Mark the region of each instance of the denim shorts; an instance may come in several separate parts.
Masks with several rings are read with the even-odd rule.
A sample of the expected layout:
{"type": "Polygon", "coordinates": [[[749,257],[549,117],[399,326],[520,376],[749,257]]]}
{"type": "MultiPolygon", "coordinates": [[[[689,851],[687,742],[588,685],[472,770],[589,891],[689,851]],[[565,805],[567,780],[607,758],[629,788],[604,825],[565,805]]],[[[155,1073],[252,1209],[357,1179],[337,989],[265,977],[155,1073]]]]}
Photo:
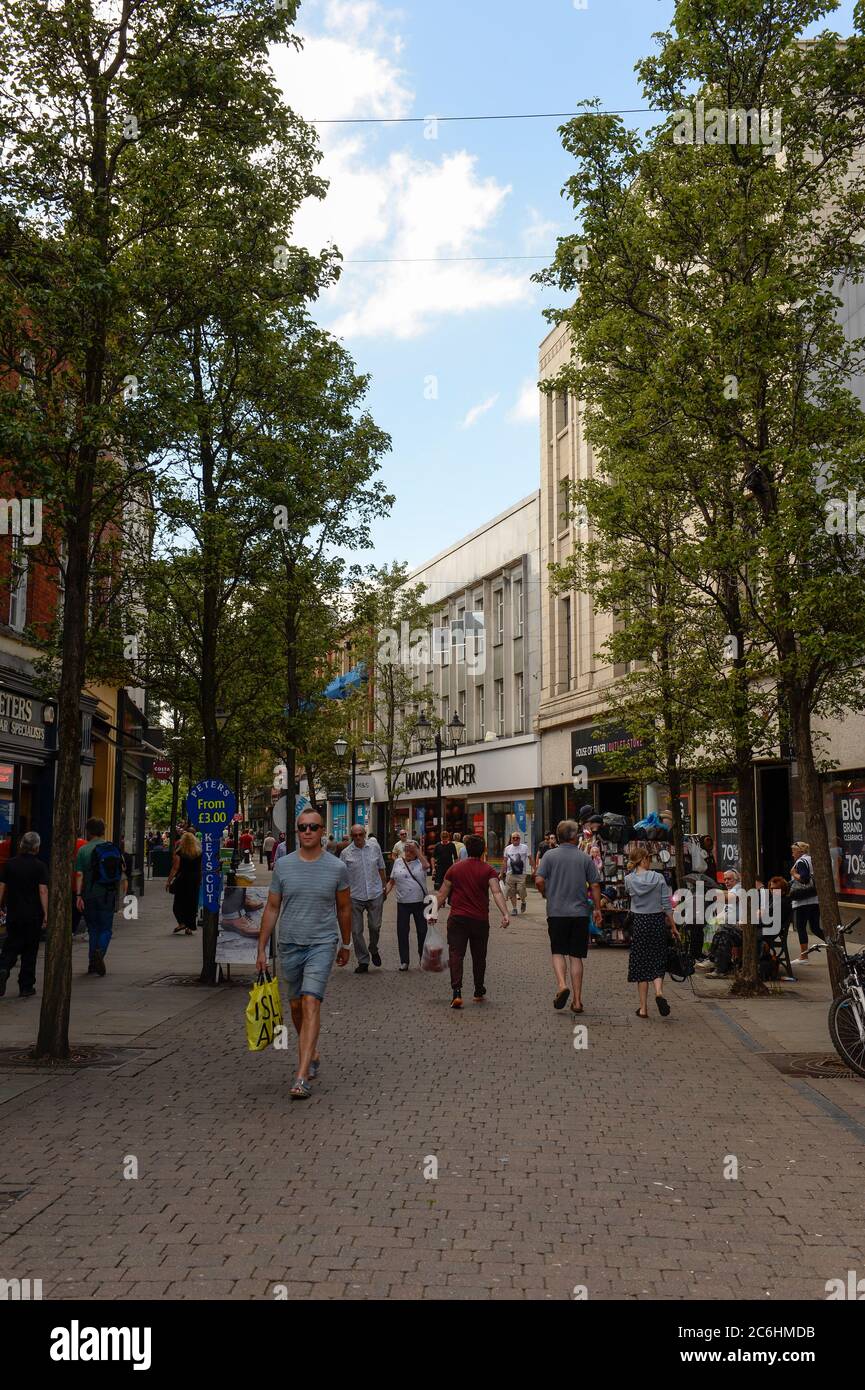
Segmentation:
{"type": "Polygon", "coordinates": [[[289,999],[297,999],[304,995],[309,995],[323,1001],[327,982],[333,967],[340,938],[336,936],[326,941],[307,944],[279,942],[279,956],[281,973],[288,989],[289,999]]]}

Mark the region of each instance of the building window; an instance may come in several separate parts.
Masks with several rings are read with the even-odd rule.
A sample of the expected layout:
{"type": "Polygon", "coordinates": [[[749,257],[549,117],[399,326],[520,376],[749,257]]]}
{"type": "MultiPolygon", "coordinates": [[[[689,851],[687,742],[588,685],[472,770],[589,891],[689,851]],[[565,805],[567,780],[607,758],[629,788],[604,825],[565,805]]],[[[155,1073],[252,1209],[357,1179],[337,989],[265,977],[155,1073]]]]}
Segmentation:
{"type": "Polygon", "coordinates": [[[450,655],[451,633],[447,612],[440,619],[441,626],[437,629],[434,645],[436,655],[435,659],[439,661],[442,666],[449,666],[450,655]]]}
{"type": "Polygon", "coordinates": [[[497,589],[494,596],[495,610],[495,643],[500,645],[503,641],[504,631],[504,593],[503,589],[497,589]]]}
{"type": "Polygon", "coordinates": [[[568,427],[569,419],[569,399],[568,392],[565,390],[557,393],[557,427],[558,431],[562,431],[568,427]]]}
{"type": "Polygon", "coordinates": [[[9,625],[12,629],[19,632],[23,631],[26,623],[27,586],[29,558],[23,543],[23,537],[19,534],[13,536],[12,543],[10,585],[10,599],[8,619],[9,625]]]}
{"type": "Polygon", "coordinates": [[[517,673],[515,677],[514,690],[514,732],[520,734],[525,732],[524,695],[524,678],[523,673],[517,673]]]}
{"type": "Polygon", "coordinates": [[[523,635],[523,585],[522,578],[513,582],[513,631],[515,639],[523,635]]]}
{"type": "Polygon", "coordinates": [[[476,706],[477,716],[476,722],[477,734],[477,740],[482,741],[485,737],[486,733],[485,714],[485,689],[482,683],[477,688],[476,706]]]}
{"type": "Polygon", "coordinates": [[[466,609],[463,607],[457,610],[456,655],[457,662],[461,663],[465,661],[465,617],[466,609]]]}
{"type": "Polygon", "coordinates": [[[497,680],[495,683],[495,729],[498,736],[503,738],[505,725],[504,716],[504,680],[497,680]]]}
{"type": "Polygon", "coordinates": [[[443,696],[441,702],[441,717],[443,725],[448,726],[450,718],[449,705],[449,696],[443,696]]]}
{"type": "Polygon", "coordinates": [[[572,610],[570,597],[566,597],[563,601],[564,656],[565,678],[567,688],[570,688],[573,677],[572,646],[572,610]]]}
{"type": "Polygon", "coordinates": [[[465,726],[466,722],[467,707],[466,704],[466,691],[463,690],[458,693],[458,713],[461,721],[465,726]]]}

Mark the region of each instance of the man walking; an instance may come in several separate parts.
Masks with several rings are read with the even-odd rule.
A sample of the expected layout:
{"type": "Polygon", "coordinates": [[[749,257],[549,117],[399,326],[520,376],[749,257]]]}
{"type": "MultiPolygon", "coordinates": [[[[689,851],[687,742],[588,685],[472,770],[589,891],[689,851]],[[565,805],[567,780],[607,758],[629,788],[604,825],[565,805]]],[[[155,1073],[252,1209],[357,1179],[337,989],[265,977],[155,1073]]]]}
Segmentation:
{"type": "Polygon", "coordinates": [[[264,855],[267,861],[267,866],[268,870],[272,870],[273,864],[273,855],[276,844],[276,840],[270,830],[263,840],[262,849],[264,855]]]}
{"type": "Polygon", "coordinates": [[[457,852],[458,860],[463,860],[467,858],[467,852],[461,833],[455,831],[453,838],[454,845],[457,852]]]}
{"type": "Polygon", "coordinates": [[[534,864],[534,872],[537,873],[538,866],[546,853],[551,849],[555,848],[557,844],[556,836],[554,832],[550,832],[539,844],[534,864]]]}
{"type": "Polygon", "coordinates": [[[45,864],[37,858],[41,840],[37,832],[27,832],[21,838],[18,854],[7,861],[0,872],[0,910],[6,910],[6,939],[0,954],[0,997],[5,994],[8,977],[20,957],[19,994],[22,998],[35,996],[36,965],[41,933],[46,923],[48,899],[48,873],[45,864]]]}
{"type": "Polygon", "coordinates": [[[474,985],[474,1002],[482,1003],[486,995],[485,980],[486,959],[490,925],[488,895],[490,890],[501,914],[501,927],[507,928],[509,921],[506,903],[502,894],[497,871],[482,860],[486,847],[483,837],[471,835],[466,838],[467,859],[449,867],[437,897],[439,909],[450,898],[450,914],[447,927],[453,1009],[463,1008],[462,987],[464,958],[468,947],[471,951],[474,985]]]}
{"type": "Polygon", "coordinates": [[[267,968],[267,945],[281,911],[278,945],[281,971],[289,992],[291,1016],[298,1036],[298,1074],[290,1092],[292,1099],[307,1099],[311,1094],[309,1083],[318,1075],[320,1064],[318,1045],[322,1002],[335,957],[337,965],[344,968],[350,956],[351,928],[351,903],[348,874],[344,864],[321,847],[322,821],[319,813],[308,807],[296,821],[300,848],[276,861],[259,933],[256,967],[261,972],[267,968]]]}
{"type": "Polygon", "coordinates": [[[367,842],[367,834],[364,826],[356,823],[351,830],[351,842],[342,853],[341,860],[348,872],[352,912],[352,938],[357,959],[356,974],[368,973],[370,960],[377,967],[382,966],[378,948],[387,875],[380,847],[367,842]],[[369,950],[364,937],[364,917],[366,913],[369,929],[369,950]]]}
{"type": "Polygon", "coordinates": [[[434,847],[432,854],[434,865],[434,885],[436,892],[440,889],[448,869],[458,861],[458,854],[447,830],[443,830],[440,842],[434,847]]]}
{"type": "Polygon", "coordinates": [[[408,831],[405,829],[400,829],[398,833],[398,838],[392,849],[392,856],[394,861],[398,858],[402,858],[405,852],[405,848],[408,838],[408,831]]]}
{"type": "Polygon", "coordinates": [[[566,1004],[570,993],[567,983],[566,961],[570,962],[571,985],[573,992],[571,1013],[583,1013],[582,995],[583,965],[588,950],[589,930],[589,891],[594,904],[593,919],[598,928],[602,922],[600,884],[600,874],[591,857],[578,846],[580,828],[575,821],[566,820],[559,823],[556,833],[558,845],[545,854],[535,873],[535,883],[547,903],[547,919],[557,991],[553,1006],[560,1011],[566,1004]]]}
{"type": "Polygon", "coordinates": [[[77,906],[84,915],[89,935],[89,964],[87,974],[106,975],[104,958],[113,934],[113,918],[117,908],[118,887],[124,897],[127,885],[123,855],[118,847],[104,838],[105,824],[102,819],[92,818],[85,823],[87,842],[79,851],[75,861],[77,906]]]}
{"type": "Polygon", "coordinates": [[[523,915],[526,911],[528,846],[522,845],[520,831],[515,831],[511,836],[511,840],[504,852],[504,865],[501,877],[505,883],[507,900],[516,915],[518,894],[520,901],[520,910],[523,915]]]}

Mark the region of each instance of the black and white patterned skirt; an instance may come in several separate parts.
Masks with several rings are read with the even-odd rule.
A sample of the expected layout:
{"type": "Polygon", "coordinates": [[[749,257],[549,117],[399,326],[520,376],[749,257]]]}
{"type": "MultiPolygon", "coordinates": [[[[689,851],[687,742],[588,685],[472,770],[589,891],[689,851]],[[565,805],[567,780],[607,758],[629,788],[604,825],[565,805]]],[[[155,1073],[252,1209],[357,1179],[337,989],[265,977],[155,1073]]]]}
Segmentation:
{"type": "Polygon", "coordinates": [[[666,969],[668,931],[665,913],[631,914],[631,943],[629,957],[628,982],[646,982],[665,975],[666,969]]]}

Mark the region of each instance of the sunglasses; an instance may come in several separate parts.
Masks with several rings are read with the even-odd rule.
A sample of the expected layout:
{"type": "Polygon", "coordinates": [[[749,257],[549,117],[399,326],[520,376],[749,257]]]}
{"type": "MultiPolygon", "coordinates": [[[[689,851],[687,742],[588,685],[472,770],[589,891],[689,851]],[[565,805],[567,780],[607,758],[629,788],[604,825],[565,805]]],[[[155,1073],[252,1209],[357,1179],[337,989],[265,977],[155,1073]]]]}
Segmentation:
{"type": "Polygon", "coordinates": [[[302,825],[298,825],[298,829],[300,833],[306,833],[316,831],[321,831],[324,826],[320,823],[317,824],[307,823],[302,825]]]}

